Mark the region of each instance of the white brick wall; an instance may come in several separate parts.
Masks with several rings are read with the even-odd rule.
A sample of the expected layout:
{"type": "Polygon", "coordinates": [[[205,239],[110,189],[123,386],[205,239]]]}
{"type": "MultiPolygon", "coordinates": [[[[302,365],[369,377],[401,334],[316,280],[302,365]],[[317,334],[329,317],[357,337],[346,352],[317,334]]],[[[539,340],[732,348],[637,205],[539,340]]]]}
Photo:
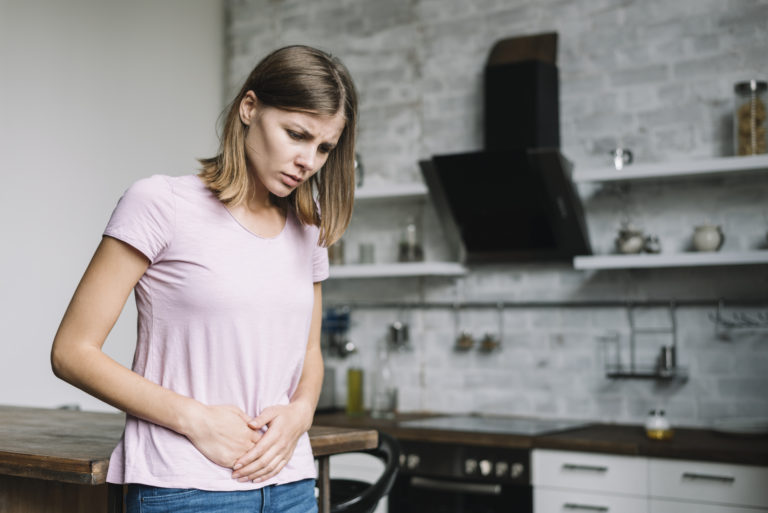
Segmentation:
{"type": "MultiPolygon", "coordinates": [[[[560,104],[562,152],[580,168],[608,164],[607,152],[620,143],[631,148],[639,162],[731,155],[733,82],[755,77],[768,79],[768,0],[647,0],[642,2],[539,0],[353,0],[230,0],[228,9],[229,89],[235,90],[256,61],[273,47],[304,42],[331,51],[347,63],[361,92],[360,148],[369,183],[420,181],[417,161],[432,154],[468,151],[482,148],[482,70],[490,47],[499,38],[554,30],[559,33],[560,104]]],[[[713,306],[678,308],[679,360],[690,368],[691,380],[683,385],[663,386],[651,381],[611,381],[603,376],[603,337],[616,331],[626,347],[629,329],[624,308],[508,309],[504,314],[503,351],[490,355],[453,353],[454,319],[449,310],[356,310],[350,337],[362,348],[357,358],[370,366],[387,324],[402,316],[411,323],[413,350],[392,358],[401,381],[401,407],[405,410],[423,409],[641,421],[649,408],[664,405],[674,423],[702,426],[722,415],[768,415],[768,331],[742,332],[725,341],[717,338],[708,316],[713,306]]],[[[589,273],[573,271],[565,265],[476,266],[468,277],[330,282],[325,285],[327,303],[360,300],[494,301],[633,300],[680,298],[765,299],[768,288],[767,267],[668,269],[589,273]]],[[[724,250],[764,247],[768,222],[768,178],[753,177],[633,184],[624,196],[610,187],[582,187],[593,249],[609,253],[622,217],[660,236],[664,251],[685,250],[695,224],[720,223],[727,235],[724,250]]],[[[376,260],[392,262],[401,222],[411,213],[422,216],[426,258],[438,260],[450,257],[432,207],[411,203],[358,208],[347,238],[347,258],[356,259],[358,241],[376,240],[376,260]]],[[[478,336],[497,329],[496,311],[462,311],[462,325],[478,336]]],[[[660,341],[642,339],[639,354],[650,360],[660,341]]],[[[329,364],[343,370],[349,362],[328,357],[329,364]]],[[[344,397],[344,380],[339,379],[339,397],[344,397]]]]}

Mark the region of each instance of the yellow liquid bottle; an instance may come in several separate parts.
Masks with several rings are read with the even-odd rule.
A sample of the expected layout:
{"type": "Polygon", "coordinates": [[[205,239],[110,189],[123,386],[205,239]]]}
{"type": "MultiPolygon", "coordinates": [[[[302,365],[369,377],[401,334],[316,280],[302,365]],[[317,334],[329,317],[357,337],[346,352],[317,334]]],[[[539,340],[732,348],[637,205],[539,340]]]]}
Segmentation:
{"type": "Polygon", "coordinates": [[[350,367],[347,372],[347,394],[346,413],[350,416],[360,416],[364,414],[363,387],[363,369],[356,367],[350,367]]]}

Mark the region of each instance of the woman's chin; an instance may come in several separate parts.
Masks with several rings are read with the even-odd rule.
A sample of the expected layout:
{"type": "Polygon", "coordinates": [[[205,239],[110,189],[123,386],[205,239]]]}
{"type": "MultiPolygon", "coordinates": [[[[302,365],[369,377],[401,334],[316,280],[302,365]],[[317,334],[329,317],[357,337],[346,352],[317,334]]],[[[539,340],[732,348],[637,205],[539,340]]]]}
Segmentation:
{"type": "Polygon", "coordinates": [[[284,184],[279,184],[278,186],[270,188],[270,193],[277,197],[284,198],[289,196],[295,189],[284,184]]]}

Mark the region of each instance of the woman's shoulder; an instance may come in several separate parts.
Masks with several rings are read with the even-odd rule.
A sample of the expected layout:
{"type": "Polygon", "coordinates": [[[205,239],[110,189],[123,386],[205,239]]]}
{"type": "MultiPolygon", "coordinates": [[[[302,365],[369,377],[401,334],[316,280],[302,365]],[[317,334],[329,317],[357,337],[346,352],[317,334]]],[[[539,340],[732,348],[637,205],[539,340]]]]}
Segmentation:
{"type": "Polygon", "coordinates": [[[167,194],[172,191],[171,180],[173,178],[167,175],[156,174],[147,177],[141,178],[133,182],[125,191],[125,195],[139,197],[153,197],[157,195],[167,194]]]}
{"type": "Polygon", "coordinates": [[[173,196],[181,189],[187,189],[192,188],[201,189],[205,187],[200,179],[194,174],[178,176],[173,176],[162,174],[155,174],[150,176],[138,179],[130,185],[126,191],[126,195],[149,199],[173,196]]]}

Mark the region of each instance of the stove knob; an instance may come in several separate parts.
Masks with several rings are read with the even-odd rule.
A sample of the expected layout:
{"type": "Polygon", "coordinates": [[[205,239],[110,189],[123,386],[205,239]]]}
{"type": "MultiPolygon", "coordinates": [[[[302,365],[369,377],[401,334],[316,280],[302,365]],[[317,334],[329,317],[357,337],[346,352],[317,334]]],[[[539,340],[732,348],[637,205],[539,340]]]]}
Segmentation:
{"type": "Polygon", "coordinates": [[[409,454],[407,457],[407,468],[412,469],[416,468],[419,465],[420,461],[420,457],[416,454],[409,454]]]}
{"type": "Polygon", "coordinates": [[[524,465],[520,463],[515,463],[512,465],[511,472],[511,476],[512,478],[516,478],[522,475],[524,471],[524,465]]]}
{"type": "Polygon", "coordinates": [[[501,461],[496,463],[496,476],[499,477],[505,477],[508,475],[509,471],[509,464],[506,462],[501,461]]]}
{"type": "Polygon", "coordinates": [[[488,460],[482,460],[479,462],[480,472],[483,476],[487,476],[491,474],[492,468],[492,463],[488,460]]]}
{"type": "Polygon", "coordinates": [[[406,455],[403,453],[402,452],[399,456],[399,464],[401,467],[405,466],[406,462],[406,455]]]}
{"type": "Polygon", "coordinates": [[[465,474],[472,474],[476,473],[477,469],[477,461],[473,459],[467,459],[465,462],[464,466],[465,474]]]}

